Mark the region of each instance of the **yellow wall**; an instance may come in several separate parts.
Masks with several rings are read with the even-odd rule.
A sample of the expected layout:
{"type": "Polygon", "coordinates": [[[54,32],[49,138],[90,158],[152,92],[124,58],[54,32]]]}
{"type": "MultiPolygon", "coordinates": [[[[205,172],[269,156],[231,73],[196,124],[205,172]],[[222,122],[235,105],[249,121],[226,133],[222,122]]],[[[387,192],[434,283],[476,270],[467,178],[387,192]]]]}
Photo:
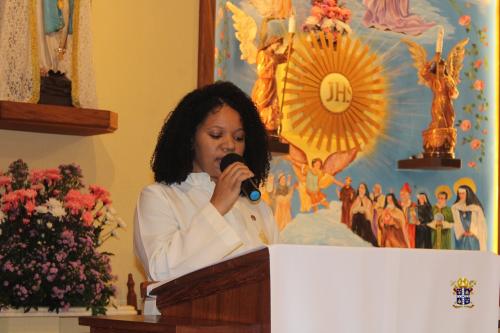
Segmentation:
{"type": "Polygon", "coordinates": [[[105,187],[111,192],[114,206],[129,226],[119,234],[119,240],[111,239],[103,248],[116,254],[112,262],[113,271],[120,277],[117,283],[119,305],[126,302],[126,279],[129,272],[133,272],[138,294],[138,283],[145,279],[133,253],[132,243],[133,227],[133,214],[137,196],[141,188],[152,181],[152,174],[149,168],[149,160],[155,144],[157,135],[166,115],[184,94],[196,86],[198,21],[198,0],[175,1],[171,0],[92,0],[93,28],[93,50],[99,108],[113,111],[119,114],[119,129],[113,134],[85,137],[44,134],[0,130],[0,170],[5,170],[10,162],[18,158],[24,159],[31,168],[51,168],[63,163],[75,162],[82,167],[86,184],[96,183],[105,187]]]}

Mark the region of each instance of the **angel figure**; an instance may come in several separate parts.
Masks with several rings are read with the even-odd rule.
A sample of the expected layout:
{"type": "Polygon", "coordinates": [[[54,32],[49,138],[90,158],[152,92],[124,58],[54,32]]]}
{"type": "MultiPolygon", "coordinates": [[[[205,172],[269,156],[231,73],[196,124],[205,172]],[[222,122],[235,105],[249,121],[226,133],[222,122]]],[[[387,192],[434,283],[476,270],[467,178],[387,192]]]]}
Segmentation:
{"type": "Polygon", "coordinates": [[[427,54],[425,49],[421,45],[409,40],[402,40],[408,45],[410,53],[414,61],[414,65],[417,69],[418,83],[426,86],[432,90],[433,94],[433,98],[431,112],[431,121],[427,129],[423,134],[425,155],[438,156],[441,154],[454,157],[453,153],[456,141],[456,131],[454,128],[455,114],[452,100],[458,98],[459,93],[457,86],[460,81],[459,75],[462,68],[465,51],[465,47],[468,42],[468,38],[457,43],[450,52],[446,61],[441,59],[442,41],[442,31],[437,44],[435,57],[431,60],[427,60],[427,54]]]}
{"type": "Polygon", "coordinates": [[[326,195],[321,190],[327,188],[333,184],[342,187],[344,184],[335,178],[335,175],[342,171],[356,158],[358,151],[355,149],[343,152],[337,152],[330,155],[326,158],[324,162],[319,158],[313,159],[310,167],[306,155],[302,150],[290,143],[289,159],[292,164],[293,169],[299,181],[298,187],[298,191],[301,203],[300,212],[307,212],[311,210],[317,211],[319,206],[322,205],[327,208],[329,205],[326,199],[326,195]]]}
{"type": "Polygon", "coordinates": [[[240,43],[241,59],[246,61],[251,65],[256,63],[257,67],[257,79],[254,84],[251,95],[253,100],[259,111],[262,120],[266,127],[270,131],[276,131],[280,123],[280,112],[276,79],[276,71],[279,64],[286,62],[289,57],[289,45],[282,36],[268,36],[268,23],[273,20],[281,20],[290,17],[292,14],[291,0],[275,0],[271,1],[261,0],[249,0],[263,18],[258,32],[257,24],[254,19],[229,1],[225,5],[233,14],[232,18],[234,23],[234,27],[236,31],[235,35],[240,43]],[[259,41],[258,46],[254,45],[258,33],[259,41]]]}
{"type": "Polygon", "coordinates": [[[403,40],[408,46],[412,57],[414,61],[414,65],[417,69],[418,83],[429,87],[433,92],[433,98],[431,115],[432,119],[428,129],[443,128],[452,128],[454,123],[455,115],[452,100],[458,98],[459,93],[457,86],[460,81],[459,75],[462,68],[465,51],[465,47],[469,39],[464,39],[456,44],[450,52],[446,61],[440,58],[436,62],[435,58],[428,61],[426,51],[421,45],[409,40],[403,40]]]}

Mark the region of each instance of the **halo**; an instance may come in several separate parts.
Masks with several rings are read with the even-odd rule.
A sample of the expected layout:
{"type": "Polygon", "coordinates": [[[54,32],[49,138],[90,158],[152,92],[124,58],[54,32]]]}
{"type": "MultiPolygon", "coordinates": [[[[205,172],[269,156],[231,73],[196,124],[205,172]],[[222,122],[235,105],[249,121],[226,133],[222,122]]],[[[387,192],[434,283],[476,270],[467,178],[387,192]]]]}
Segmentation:
{"type": "Polygon", "coordinates": [[[463,185],[466,185],[470,187],[475,194],[476,192],[476,185],[473,179],[466,177],[465,177],[458,179],[454,184],[453,189],[454,187],[454,192],[457,193],[459,187],[463,185]]]}
{"type": "Polygon", "coordinates": [[[440,185],[436,187],[434,192],[436,199],[438,198],[438,194],[441,192],[445,192],[447,194],[447,198],[449,199],[452,198],[453,194],[449,186],[447,185],[440,185]]]}

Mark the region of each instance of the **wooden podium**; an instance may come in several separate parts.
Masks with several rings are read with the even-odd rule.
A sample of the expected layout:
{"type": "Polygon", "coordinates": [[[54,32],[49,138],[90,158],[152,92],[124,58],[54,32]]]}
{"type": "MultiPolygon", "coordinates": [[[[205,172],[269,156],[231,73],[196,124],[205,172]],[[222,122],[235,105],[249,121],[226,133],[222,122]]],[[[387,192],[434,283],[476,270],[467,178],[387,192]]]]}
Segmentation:
{"type": "Polygon", "coordinates": [[[261,333],[270,333],[270,277],[269,250],[266,248],[261,250],[228,260],[199,270],[178,278],[156,288],[150,293],[157,296],[157,306],[162,316],[125,316],[80,317],[79,321],[80,325],[90,326],[92,333],[143,332],[141,333],[158,332],[195,333],[199,332],[212,333],[261,333]]]}

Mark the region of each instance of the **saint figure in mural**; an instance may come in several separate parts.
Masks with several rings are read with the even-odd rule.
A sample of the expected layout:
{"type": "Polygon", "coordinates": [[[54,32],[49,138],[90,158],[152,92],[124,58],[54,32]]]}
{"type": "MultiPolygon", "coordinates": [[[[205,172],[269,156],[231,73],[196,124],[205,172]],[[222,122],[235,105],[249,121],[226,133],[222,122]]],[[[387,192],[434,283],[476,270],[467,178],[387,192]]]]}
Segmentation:
{"type": "Polygon", "coordinates": [[[348,175],[345,179],[345,184],[342,186],[340,191],[337,190],[337,194],[339,199],[342,203],[341,214],[341,222],[350,228],[352,227],[351,220],[351,214],[350,216],[351,207],[356,196],[356,191],[351,187],[352,179],[348,175]]]}
{"type": "Polygon", "coordinates": [[[374,234],[377,238],[378,242],[380,242],[380,234],[377,221],[384,208],[385,204],[385,196],[382,191],[382,187],[380,183],[375,183],[372,190],[370,197],[373,203],[374,209],[374,214],[372,224],[372,230],[374,234]]]}
{"type": "Polygon", "coordinates": [[[378,246],[376,238],[372,231],[371,223],[373,216],[373,206],[372,202],[368,196],[368,186],[364,183],[360,183],[357,192],[356,197],[351,207],[350,213],[352,224],[352,231],[366,241],[370,243],[374,246],[378,246]]]}
{"type": "Polygon", "coordinates": [[[434,221],[429,224],[429,226],[431,229],[431,237],[432,247],[435,249],[453,249],[454,247],[453,243],[454,239],[453,229],[453,217],[451,209],[447,204],[447,201],[451,192],[448,187],[446,192],[444,189],[437,192],[437,203],[433,207],[434,221]],[[441,214],[442,218],[438,219],[436,217],[437,214],[441,214]]]}
{"type": "Polygon", "coordinates": [[[381,30],[385,30],[412,35],[419,35],[435,25],[433,22],[426,22],[419,16],[410,13],[410,0],[364,0],[363,3],[366,9],[366,12],[363,18],[363,24],[367,27],[372,27],[381,30]]]}
{"type": "Polygon", "coordinates": [[[418,219],[416,224],[415,243],[415,248],[432,248],[431,237],[431,231],[427,224],[433,221],[434,216],[431,205],[429,201],[426,193],[420,192],[417,197],[417,215],[418,219]]]}
{"type": "Polygon", "coordinates": [[[274,216],[277,223],[280,231],[283,230],[292,219],[291,210],[291,202],[294,191],[294,189],[291,185],[291,175],[286,175],[283,173],[278,174],[278,183],[274,193],[275,208],[274,212],[274,216]]]}
{"type": "Polygon", "coordinates": [[[457,191],[457,197],[455,202],[451,208],[454,220],[454,229],[456,240],[456,249],[465,250],[477,250],[486,251],[487,229],[482,205],[472,189],[467,185],[460,185],[457,191]]]}
{"type": "Polygon", "coordinates": [[[406,225],[406,220],[401,207],[397,201],[393,193],[388,193],[386,197],[384,209],[378,220],[379,228],[381,232],[381,237],[380,246],[383,247],[408,248],[408,239],[406,225]]]}
{"type": "Polygon", "coordinates": [[[415,247],[415,238],[417,218],[417,205],[411,201],[411,194],[412,190],[409,184],[405,183],[402,187],[400,191],[400,205],[405,217],[405,226],[407,230],[408,247],[413,248],[415,247]]]}
{"type": "Polygon", "coordinates": [[[261,24],[259,28],[253,18],[235,5],[228,1],[225,6],[233,13],[232,17],[236,32],[235,36],[240,42],[241,59],[246,61],[250,64],[257,64],[257,79],[253,87],[251,96],[259,111],[262,120],[266,127],[270,131],[276,131],[280,124],[280,111],[276,79],[276,71],[279,64],[287,61],[289,54],[289,42],[285,43],[283,36],[268,36],[268,23],[273,20],[282,20],[291,17],[293,13],[291,4],[291,0],[278,0],[274,1],[254,0],[249,1],[258,11],[262,18],[261,24]],[[259,37],[258,46],[254,42],[257,36],[259,37]]]}

